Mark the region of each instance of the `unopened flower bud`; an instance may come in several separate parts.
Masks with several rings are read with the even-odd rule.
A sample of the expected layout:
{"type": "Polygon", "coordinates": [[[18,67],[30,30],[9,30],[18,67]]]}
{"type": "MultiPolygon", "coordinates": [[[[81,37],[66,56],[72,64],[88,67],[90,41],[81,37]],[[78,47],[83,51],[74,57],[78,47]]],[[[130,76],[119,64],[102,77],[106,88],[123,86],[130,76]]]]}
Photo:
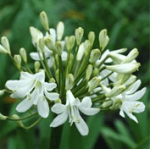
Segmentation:
{"type": "Polygon", "coordinates": [[[95,38],[95,33],[91,31],[90,33],[89,31],[88,38],[89,42],[90,40],[91,47],[93,45],[95,38]]]}
{"type": "Polygon", "coordinates": [[[37,29],[33,27],[28,28],[30,29],[30,33],[32,37],[32,40],[33,44],[37,46],[40,38],[43,38],[43,36],[42,32],[41,32],[37,29]]]}
{"type": "Polygon", "coordinates": [[[54,43],[52,39],[48,37],[47,37],[43,40],[45,41],[45,45],[51,50],[55,52],[56,52],[56,48],[54,43]]]}
{"type": "Polygon", "coordinates": [[[84,45],[86,44],[82,43],[79,47],[77,54],[77,58],[76,56],[77,61],[81,61],[82,58],[84,54],[85,49],[84,45]]]}
{"type": "Polygon", "coordinates": [[[98,68],[94,68],[93,72],[93,76],[98,76],[99,74],[99,69],[98,68]]]}
{"type": "Polygon", "coordinates": [[[68,38],[68,35],[65,39],[67,50],[70,51],[73,47],[75,43],[75,36],[69,36],[68,38]]]}
{"type": "Polygon", "coordinates": [[[61,40],[64,33],[64,23],[63,22],[59,22],[57,26],[57,39],[60,40],[61,40]]]}
{"type": "Polygon", "coordinates": [[[116,99],[118,100],[115,100],[113,104],[110,108],[112,110],[116,110],[120,108],[122,104],[122,100],[120,99],[116,99]]]}
{"type": "Polygon", "coordinates": [[[86,79],[88,82],[92,74],[93,68],[94,67],[90,64],[89,64],[86,70],[86,79]]]}
{"type": "Polygon", "coordinates": [[[20,54],[24,62],[27,63],[27,57],[26,50],[23,48],[20,49],[20,54]]]}
{"type": "Polygon", "coordinates": [[[44,45],[44,40],[45,39],[41,38],[39,40],[39,46],[42,52],[44,53],[45,43],[44,45]]]}
{"type": "Polygon", "coordinates": [[[14,55],[14,60],[16,64],[16,65],[19,69],[21,66],[21,56],[19,55],[14,55]]]}
{"type": "Polygon", "coordinates": [[[108,30],[104,29],[100,32],[99,37],[99,45],[102,51],[104,50],[104,49],[107,45],[109,41],[109,37],[107,35],[107,31],[108,30]]]}
{"type": "Polygon", "coordinates": [[[45,29],[46,30],[48,31],[49,29],[49,23],[47,15],[43,10],[40,14],[40,19],[41,23],[45,29]]]}
{"type": "Polygon", "coordinates": [[[7,116],[4,116],[4,115],[0,113],[0,120],[6,120],[7,118],[7,116]]]}
{"type": "Polygon", "coordinates": [[[77,45],[79,45],[80,44],[84,33],[84,29],[80,27],[75,30],[75,34],[77,45]]]}
{"type": "Polygon", "coordinates": [[[107,100],[109,101],[104,101],[106,102],[102,103],[101,107],[103,108],[107,108],[111,106],[113,103],[113,101],[111,100],[107,100]]]}
{"type": "Polygon", "coordinates": [[[107,69],[111,71],[113,71],[119,73],[132,73],[138,70],[138,69],[140,65],[140,63],[134,62],[130,63],[120,64],[110,66],[106,66],[106,70],[107,69]]]}
{"type": "Polygon", "coordinates": [[[51,78],[49,81],[49,83],[55,83],[56,82],[54,78],[51,78]]]}
{"type": "Polygon", "coordinates": [[[0,53],[8,54],[8,52],[0,43],[0,53]]]}
{"type": "Polygon", "coordinates": [[[94,63],[100,58],[101,54],[99,49],[93,49],[91,52],[89,61],[92,63],[94,63]]]}
{"type": "Polygon", "coordinates": [[[35,69],[36,74],[39,70],[40,66],[40,62],[39,61],[35,61],[34,65],[35,69]]]}
{"type": "Polygon", "coordinates": [[[66,77],[66,82],[65,89],[67,90],[71,90],[74,85],[74,76],[72,74],[68,74],[66,77]]]}
{"type": "Polygon", "coordinates": [[[58,55],[61,56],[63,49],[61,42],[62,41],[57,41],[55,45],[58,55]]]}
{"type": "Polygon", "coordinates": [[[88,84],[89,88],[88,92],[90,92],[94,89],[99,85],[101,80],[99,78],[96,77],[92,78],[92,79],[88,84]]]}
{"type": "Polygon", "coordinates": [[[21,118],[17,115],[15,114],[11,117],[15,120],[17,121],[15,121],[20,127],[25,128],[25,127],[21,121],[19,119],[21,118]]]}
{"type": "Polygon", "coordinates": [[[114,97],[118,95],[123,92],[126,88],[125,85],[120,85],[118,86],[114,86],[112,90],[107,94],[105,95],[108,97],[114,97]]]}
{"type": "Polygon", "coordinates": [[[2,90],[0,90],[0,96],[2,96],[5,92],[7,90],[4,89],[2,90]]]}
{"type": "Polygon", "coordinates": [[[61,99],[59,98],[55,100],[55,103],[61,103],[61,99]]]}
{"type": "Polygon", "coordinates": [[[132,60],[136,60],[135,59],[138,55],[139,54],[138,49],[134,48],[127,56],[126,59],[121,63],[128,63],[134,61],[132,60]]]}
{"type": "Polygon", "coordinates": [[[6,37],[2,37],[1,40],[1,42],[3,46],[7,51],[8,54],[11,54],[9,42],[7,38],[6,37]]]}

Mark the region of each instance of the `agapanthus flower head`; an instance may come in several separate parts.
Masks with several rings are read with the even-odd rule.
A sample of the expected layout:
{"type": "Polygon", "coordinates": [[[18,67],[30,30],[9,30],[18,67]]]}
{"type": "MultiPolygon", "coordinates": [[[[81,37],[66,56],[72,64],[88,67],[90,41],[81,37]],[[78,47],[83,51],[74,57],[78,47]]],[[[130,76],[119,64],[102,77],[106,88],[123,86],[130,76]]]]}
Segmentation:
{"type": "MultiPolygon", "coordinates": [[[[139,113],[144,111],[145,107],[144,103],[141,101],[137,101],[143,97],[146,91],[146,88],[137,91],[141,83],[133,73],[139,69],[140,63],[135,60],[139,53],[137,49],[135,48],[129,52],[127,56],[123,53],[127,51],[126,47],[115,50],[106,49],[109,42],[109,38],[106,29],[101,30],[99,34],[99,46],[95,47],[94,43],[95,39],[95,33],[92,31],[88,33],[88,37],[83,38],[84,30],[81,26],[74,30],[74,34],[64,37],[65,27],[64,23],[61,20],[57,25],[56,29],[52,28],[49,28],[49,21],[45,12],[41,12],[40,16],[40,20],[46,32],[44,33],[34,27],[30,27],[30,33],[32,38],[32,42],[35,48],[35,51],[30,53],[30,57],[32,58],[34,65],[34,69],[31,69],[28,64],[28,55],[25,49],[21,48],[19,53],[12,57],[7,37],[2,37],[0,48],[0,53],[8,54],[17,68],[20,72],[20,80],[8,80],[6,83],[6,90],[1,90],[0,94],[8,92],[12,98],[17,98],[20,102],[15,109],[19,112],[25,112],[30,109],[37,112],[40,117],[45,118],[49,116],[50,111],[57,114],[56,118],[51,122],[50,127],[56,127],[61,125],[69,119],[70,125],[75,124],[81,135],[87,135],[89,131],[88,127],[84,119],[82,118],[81,113],[90,116],[97,114],[99,111],[119,109],[121,117],[125,117],[125,113],[136,122],[139,122],[133,114],[134,113],[139,113]]],[[[6,117],[1,114],[1,119],[17,119],[21,127],[25,128],[25,127],[17,116],[11,117],[6,117]]]]}

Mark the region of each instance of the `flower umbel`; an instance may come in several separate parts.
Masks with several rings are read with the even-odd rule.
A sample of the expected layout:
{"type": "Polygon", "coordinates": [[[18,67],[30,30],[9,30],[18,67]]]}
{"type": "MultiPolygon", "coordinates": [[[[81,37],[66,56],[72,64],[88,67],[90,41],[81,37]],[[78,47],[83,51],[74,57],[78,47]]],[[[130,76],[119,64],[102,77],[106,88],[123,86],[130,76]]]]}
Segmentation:
{"type": "Polygon", "coordinates": [[[0,95],[2,96],[6,93],[10,94],[11,98],[17,98],[20,102],[16,108],[17,111],[23,113],[30,111],[28,116],[21,118],[16,115],[9,117],[0,113],[0,120],[16,120],[20,127],[27,129],[32,127],[38,123],[41,118],[48,118],[50,111],[58,115],[51,122],[50,127],[57,127],[69,120],[70,125],[75,124],[80,134],[84,136],[89,134],[89,129],[86,123],[87,116],[91,116],[96,114],[102,110],[120,110],[119,114],[124,118],[126,113],[130,118],[136,122],[138,122],[137,118],[132,113],[140,113],[144,111],[145,107],[144,103],[141,101],[137,101],[143,97],[146,91],[145,87],[137,91],[141,83],[133,73],[139,69],[140,63],[135,60],[139,53],[137,49],[135,48],[128,53],[127,56],[123,54],[128,50],[125,47],[117,50],[112,50],[106,49],[109,42],[109,38],[107,34],[107,30],[103,29],[99,34],[99,47],[94,47],[95,35],[93,31],[89,32],[87,39],[83,38],[84,34],[84,28],[79,27],[75,30],[75,34],[64,37],[65,27],[64,23],[60,21],[57,25],[56,29],[52,28],[49,28],[49,21],[46,13],[41,11],[40,20],[46,32],[44,33],[34,27],[30,27],[30,30],[32,41],[36,51],[29,54],[27,52],[24,48],[19,49],[19,54],[12,55],[8,39],[5,37],[1,37],[0,54],[5,54],[9,56],[20,73],[20,80],[9,80],[6,82],[5,89],[0,90],[0,95]],[[27,127],[22,123],[22,120],[36,115],[38,115],[40,118],[34,122],[31,126],[27,127]],[[32,59],[34,68],[29,66],[28,58],[28,54],[32,59]],[[82,114],[86,115],[86,117],[82,118],[82,114]]]}

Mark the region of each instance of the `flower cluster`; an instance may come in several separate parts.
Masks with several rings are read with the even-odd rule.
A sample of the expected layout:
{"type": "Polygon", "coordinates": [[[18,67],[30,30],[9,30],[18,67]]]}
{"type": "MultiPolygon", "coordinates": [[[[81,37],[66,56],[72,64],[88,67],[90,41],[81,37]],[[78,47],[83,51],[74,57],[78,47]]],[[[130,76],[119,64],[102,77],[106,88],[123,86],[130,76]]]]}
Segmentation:
{"type": "MultiPolygon", "coordinates": [[[[127,56],[122,54],[128,50],[124,48],[112,51],[106,49],[109,39],[106,28],[99,32],[99,48],[93,48],[95,37],[95,33],[90,31],[87,39],[83,41],[84,29],[80,27],[76,29],[74,35],[63,37],[64,31],[64,26],[63,22],[59,22],[56,29],[52,28],[49,28],[48,18],[45,12],[41,12],[40,17],[41,22],[47,33],[43,34],[38,28],[30,27],[30,31],[33,45],[37,52],[31,52],[30,55],[34,62],[34,70],[29,69],[27,54],[25,49],[21,48],[19,54],[12,56],[8,40],[5,36],[1,38],[0,53],[8,54],[20,72],[20,80],[8,80],[5,85],[6,88],[0,91],[1,96],[4,92],[10,93],[11,98],[15,98],[21,100],[16,109],[19,112],[23,113],[30,109],[37,112],[38,115],[43,118],[47,118],[51,112],[57,114],[56,118],[51,122],[50,127],[56,127],[61,125],[69,119],[70,125],[75,124],[81,135],[87,135],[89,131],[86,123],[80,114],[82,113],[89,116],[97,114],[100,110],[120,110],[120,116],[125,117],[125,113],[136,122],[138,122],[137,118],[132,114],[143,112],[145,108],[144,102],[138,101],[146,93],[146,88],[137,91],[141,83],[133,73],[138,70],[140,64],[135,60],[139,53],[137,49],[135,48],[129,52],[127,56]]],[[[18,116],[14,115],[11,117],[0,114],[0,120],[18,120],[21,127],[25,127],[18,116]]],[[[35,115],[34,113],[28,117],[35,115]]]]}

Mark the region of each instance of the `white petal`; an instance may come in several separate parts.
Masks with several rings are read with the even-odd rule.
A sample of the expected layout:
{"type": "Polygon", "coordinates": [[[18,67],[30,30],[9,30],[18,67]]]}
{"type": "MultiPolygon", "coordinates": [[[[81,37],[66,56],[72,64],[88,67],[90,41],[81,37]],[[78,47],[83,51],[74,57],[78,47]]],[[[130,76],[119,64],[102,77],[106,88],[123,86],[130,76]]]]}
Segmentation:
{"type": "Polygon", "coordinates": [[[69,54],[65,51],[63,51],[61,57],[62,61],[66,61],[67,60],[67,56],[69,54]]]}
{"type": "Polygon", "coordinates": [[[50,127],[56,127],[61,125],[67,120],[68,116],[67,110],[65,110],[62,114],[58,115],[52,122],[50,125],[50,127]]]}
{"type": "Polygon", "coordinates": [[[31,99],[30,101],[28,97],[25,99],[21,102],[20,102],[16,108],[17,111],[20,112],[24,112],[28,110],[33,104],[33,102],[31,99]]]}
{"type": "Polygon", "coordinates": [[[50,57],[48,60],[47,58],[48,66],[51,67],[54,65],[54,58],[53,57],[50,57]]]}
{"type": "Polygon", "coordinates": [[[50,100],[54,100],[53,101],[58,99],[59,98],[59,94],[57,93],[51,93],[45,92],[46,97],[50,100]]]}
{"type": "Polygon", "coordinates": [[[57,85],[56,83],[49,83],[45,82],[44,85],[47,91],[51,91],[58,86],[57,85]]]}
{"type": "Polygon", "coordinates": [[[48,103],[46,99],[44,99],[44,96],[42,100],[41,97],[38,101],[37,106],[38,112],[41,117],[46,118],[48,117],[49,113],[49,108],[48,103]]]}
{"type": "Polygon", "coordinates": [[[90,115],[88,116],[93,115],[94,115],[98,113],[100,110],[101,109],[95,108],[89,108],[79,107],[80,111],[86,115],[90,115]]]}
{"type": "Polygon", "coordinates": [[[7,81],[5,85],[8,89],[13,90],[15,90],[18,85],[20,84],[20,80],[9,80],[11,81],[7,81]]]}
{"type": "Polygon", "coordinates": [[[29,79],[30,77],[30,79],[34,77],[34,75],[27,72],[21,72],[20,80],[21,79],[22,80],[29,79]]]}
{"type": "Polygon", "coordinates": [[[122,117],[125,117],[125,115],[122,109],[121,109],[119,113],[122,117]]]}
{"type": "Polygon", "coordinates": [[[133,120],[137,123],[138,123],[138,121],[136,117],[131,113],[126,113],[129,117],[129,118],[133,120]]]}
{"type": "Polygon", "coordinates": [[[30,92],[34,87],[34,82],[29,80],[25,80],[21,81],[20,79],[20,84],[15,88],[15,92],[11,94],[11,97],[14,98],[22,98],[29,94],[30,92]]]}
{"type": "MultiPolygon", "coordinates": [[[[31,51],[30,56],[33,60],[37,60],[38,62],[40,59],[39,54],[36,52],[32,52],[31,51]]],[[[42,53],[41,56],[42,58],[42,53]]]]}
{"type": "Polygon", "coordinates": [[[131,94],[135,92],[139,87],[141,83],[140,79],[139,81],[138,79],[131,87],[130,89],[126,91],[126,94],[131,94]]]}
{"type": "Polygon", "coordinates": [[[74,104],[73,103],[76,99],[75,98],[70,90],[68,90],[66,94],[67,102],[68,100],[70,104],[74,104]]]}
{"type": "Polygon", "coordinates": [[[91,98],[89,97],[84,97],[80,104],[78,105],[81,107],[86,108],[90,108],[92,105],[91,98]]]}
{"type": "Polygon", "coordinates": [[[84,136],[88,135],[89,131],[89,129],[87,125],[80,115],[79,114],[78,121],[79,122],[75,122],[75,124],[78,130],[82,136],[84,136]]]}
{"type": "Polygon", "coordinates": [[[146,90],[146,88],[144,88],[140,90],[131,95],[127,95],[125,96],[125,100],[132,100],[133,101],[138,100],[145,94],[146,90]]]}
{"type": "Polygon", "coordinates": [[[50,28],[51,37],[54,43],[56,42],[56,30],[52,28],[50,28]]]}
{"type": "Polygon", "coordinates": [[[63,113],[66,109],[66,105],[64,105],[60,103],[56,103],[51,109],[52,112],[58,114],[63,113]]]}

